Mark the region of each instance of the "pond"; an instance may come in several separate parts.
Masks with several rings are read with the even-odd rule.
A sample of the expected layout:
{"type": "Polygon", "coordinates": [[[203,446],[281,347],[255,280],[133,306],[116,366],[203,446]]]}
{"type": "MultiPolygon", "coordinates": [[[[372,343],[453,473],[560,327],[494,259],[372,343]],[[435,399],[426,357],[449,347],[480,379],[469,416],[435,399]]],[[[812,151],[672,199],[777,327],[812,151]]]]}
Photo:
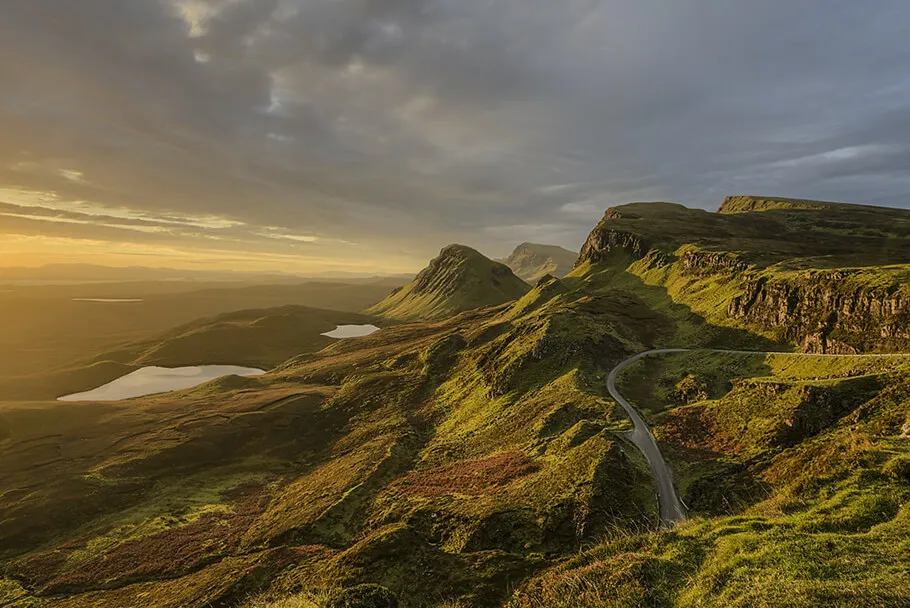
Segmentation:
{"type": "Polygon", "coordinates": [[[264,370],[246,367],[223,365],[208,365],[177,368],[145,367],[137,370],[92,390],[60,397],[57,401],[115,401],[148,395],[190,388],[218,378],[230,375],[253,376],[264,374],[264,370]]]}
{"type": "Polygon", "coordinates": [[[73,298],[72,301],[79,302],[113,303],[137,303],[145,301],[139,298],[73,298]]]}
{"type": "Polygon", "coordinates": [[[335,330],[321,334],[321,335],[338,339],[362,337],[370,335],[380,330],[380,328],[371,324],[365,325],[338,325],[335,330]]]}

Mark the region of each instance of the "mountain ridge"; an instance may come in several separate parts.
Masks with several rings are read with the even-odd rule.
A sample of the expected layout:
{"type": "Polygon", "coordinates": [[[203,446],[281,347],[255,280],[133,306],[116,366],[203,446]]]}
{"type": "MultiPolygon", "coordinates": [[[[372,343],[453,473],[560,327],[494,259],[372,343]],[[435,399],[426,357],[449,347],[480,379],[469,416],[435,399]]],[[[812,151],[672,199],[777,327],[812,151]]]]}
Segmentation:
{"type": "Polygon", "coordinates": [[[903,331],[910,319],[910,211],[836,203],[781,199],[766,204],[753,197],[732,197],[725,201],[726,211],[714,213],[666,203],[634,203],[609,209],[585,242],[576,267],[604,264],[622,267],[649,284],[665,286],[675,301],[688,305],[716,323],[745,327],[773,339],[794,342],[805,351],[830,352],[854,352],[910,350],[910,333],[903,331]]]}
{"type": "Polygon", "coordinates": [[[892,211],[898,213],[905,212],[906,210],[896,208],[850,203],[781,197],[773,197],[749,195],[733,195],[725,198],[718,211],[720,213],[741,213],[763,211],[778,209],[816,209],[858,207],[880,211],[892,211]]]}
{"type": "Polygon", "coordinates": [[[510,268],[504,264],[490,260],[472,248],[462,245],[454,244],[445,247],[417,276],[412,282],[392,292],[386,299],[365,311],[365,313],[403,321],[419,319],[437,319],[480,307],[497,305],[519,298],[529,290],[530,286],[513,274],[510,268]]]}

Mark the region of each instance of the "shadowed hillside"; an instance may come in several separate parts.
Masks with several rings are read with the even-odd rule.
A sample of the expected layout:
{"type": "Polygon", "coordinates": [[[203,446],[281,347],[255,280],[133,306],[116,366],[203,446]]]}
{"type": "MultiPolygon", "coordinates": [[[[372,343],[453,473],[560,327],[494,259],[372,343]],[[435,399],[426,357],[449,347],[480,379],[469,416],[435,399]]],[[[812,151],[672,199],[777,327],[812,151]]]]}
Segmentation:
{"type": "Polygon", "coordinates": [[[334,339],[322,335],[339,325],[376,323],[376,318],[359,314],[295,306],[286,306],[281,308],[248,310],[230,313],[188,324],[171,331],[149,343],[138,345],[139,354],[134,360],[136,364],[174,367],[185,365],[214,364],[249,365],[270,368],[296,355],[313,353],[333,343],[334,339]]]}

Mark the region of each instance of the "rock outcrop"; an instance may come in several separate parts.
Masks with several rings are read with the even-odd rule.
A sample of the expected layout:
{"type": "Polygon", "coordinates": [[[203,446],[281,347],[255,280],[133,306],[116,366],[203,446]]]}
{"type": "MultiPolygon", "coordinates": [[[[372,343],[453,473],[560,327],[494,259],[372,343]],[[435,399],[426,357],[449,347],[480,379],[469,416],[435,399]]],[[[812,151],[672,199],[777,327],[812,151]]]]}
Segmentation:
{"type": "Polygon", "coordinates": [[[586,241],[576,264],[612,264],[640,274],[662,267],[663,273],[650,273],[648,281],[673,281],[672,298],[698,312],[714,315],[711,320],[727,325],[731,319],[740,327],[793,344],[807,352],[846,353],[881,351],[910,351],[910,270],[903,270],[910,244],[910,215],[904,210],[795,199],[740,196],[728,197],[717,214],[661,203],[637,203],[610,209],[586,241]]]}
{"type": "Polygon", "coordinates": [[[576,266],[586,263],[601,263],[607,261],[617,253],[624,253],[636,260],[645,257],[650,248],[647,242],[638,235],[628,232],[608,228],[604,229],[595,229],[589,236],[581,250],[576,266]]]}
{"type": "Polygon", "coordinates": [[[748,282],[743,294],[730,300],[728,311],[731,317],[743,321],[746,325],[772,331],[787,340],[797,343],[807,352],[842,354],[875,350],[898,351],[910,350],[910,295],[897,284],[865,289],[853,286],[847,281],[850,271],[830,271],[826,272],[810,272],[786,279],[768,279],[764,277],[748,282]]]}
{"type": "Polygon", "coordinates": [[[749,265],[735,254],[727,252],[711,252],[693,249],[688,249],[679,258],[679,263],[687,274],[700,275],[732,273],[740,273],[746,271],[749,265]]]}

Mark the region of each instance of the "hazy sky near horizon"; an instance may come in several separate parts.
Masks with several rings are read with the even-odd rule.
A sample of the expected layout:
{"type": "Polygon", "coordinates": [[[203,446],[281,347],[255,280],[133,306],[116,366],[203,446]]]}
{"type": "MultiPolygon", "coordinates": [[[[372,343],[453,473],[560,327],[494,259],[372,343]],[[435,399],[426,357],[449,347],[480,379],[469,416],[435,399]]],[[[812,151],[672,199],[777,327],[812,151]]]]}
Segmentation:
{"type": "Polygon", "coordinates": [[[577,248],[607,207],[632,200],[666,200],[715,209],[726,195],[744,193],[802,197],[910,207],[910,4],[904,0],[672,0],[30,0],[0,4],[0,265],[66,261],[275,270],[415,271],[447,242],[463,242],[498,257],[525,239],[577,248]]]}

